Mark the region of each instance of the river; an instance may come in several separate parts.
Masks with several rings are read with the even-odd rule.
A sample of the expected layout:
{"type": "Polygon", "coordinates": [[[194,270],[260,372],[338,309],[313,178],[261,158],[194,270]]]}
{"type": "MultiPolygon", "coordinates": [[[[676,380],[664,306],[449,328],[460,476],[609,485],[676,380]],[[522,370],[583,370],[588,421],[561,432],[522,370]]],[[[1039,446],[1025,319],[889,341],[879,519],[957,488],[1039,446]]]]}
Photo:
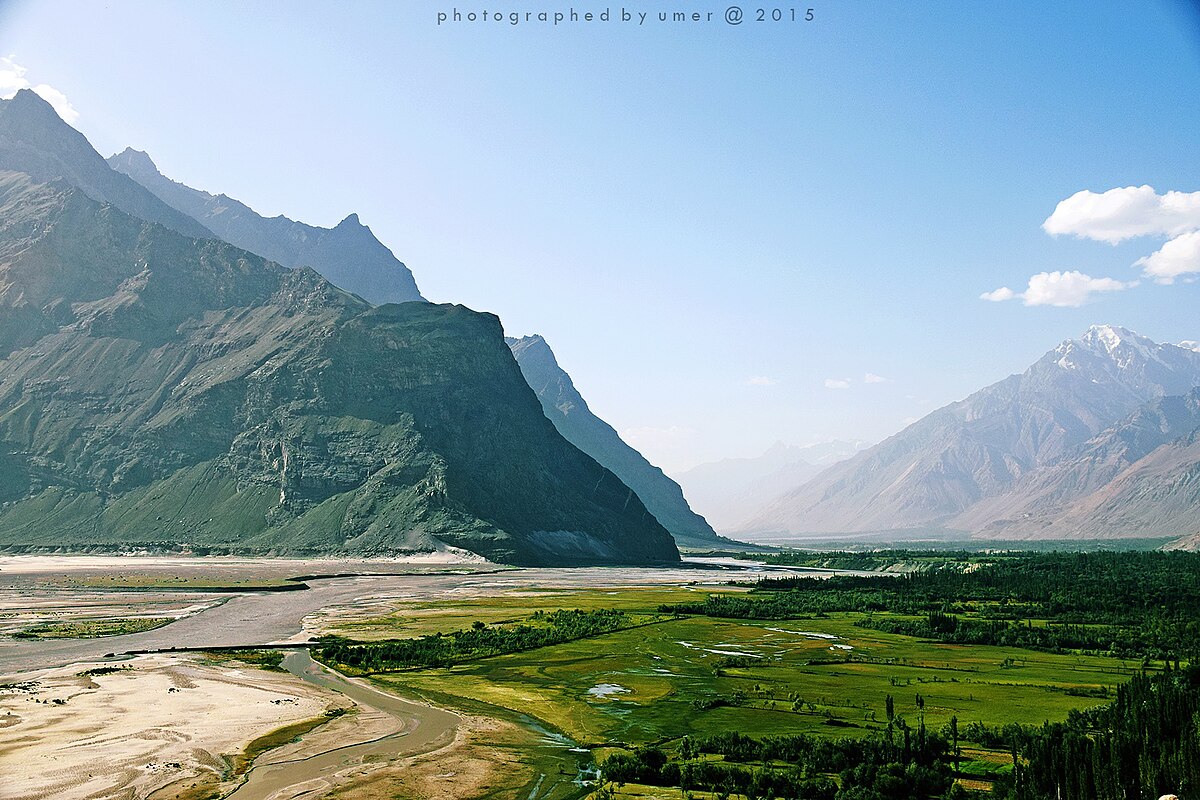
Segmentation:
{"type": "MultiPolygon", "coordinates": [[[[492,595],[523,588],[559,589],[610,588],[663,585],[714,585],[734,580],[755,580],[765,574],[762,565],[695,558],[682,567],[643,568],[617,567],[516,569],[470,574],[455,573],[376,575],[307,579],[308,591],[246,593],[223,596],[218,604],[157,629],[140,633],[89,639],[25,639],[0,640],[0,678],[83,661],[101,661],[127,652],[193,648],[241,646],[304,641],[308,633],[304,628],[305,618],[325,610],[390,601],[429,601],[492,595]]],[[[799,573],[805,570],[776,569],[771,574],[799,573]]],[[[112,593],[120,590],[96,589],[91,591],[112,593]]],[[[828,575],[828,570],[807,573],[828,575]]]]}

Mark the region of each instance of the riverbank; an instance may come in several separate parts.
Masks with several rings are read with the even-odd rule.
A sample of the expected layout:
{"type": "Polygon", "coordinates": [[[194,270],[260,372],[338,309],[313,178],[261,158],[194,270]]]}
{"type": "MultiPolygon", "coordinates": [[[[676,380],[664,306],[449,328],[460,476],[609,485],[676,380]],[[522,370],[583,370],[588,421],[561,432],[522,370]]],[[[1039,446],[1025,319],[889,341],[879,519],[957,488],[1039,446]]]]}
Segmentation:
{"type": "Polygon", "coordinates": [[[253,743],[279,729],[312,730],[335,720],[335,715],[354,711],[354,705],[336,692],[299,680],[292,675],[244,667],[212,665],[194,657],[156,655],[136,657],[118,665],[78,664],[27,675],[0,688],[0,759],[5,774],[0,794],[6,800],[37,800],[49,798],[151,797],[172,786],[171,796],[194,787],[226,788],[231,763],[253,743]]]}

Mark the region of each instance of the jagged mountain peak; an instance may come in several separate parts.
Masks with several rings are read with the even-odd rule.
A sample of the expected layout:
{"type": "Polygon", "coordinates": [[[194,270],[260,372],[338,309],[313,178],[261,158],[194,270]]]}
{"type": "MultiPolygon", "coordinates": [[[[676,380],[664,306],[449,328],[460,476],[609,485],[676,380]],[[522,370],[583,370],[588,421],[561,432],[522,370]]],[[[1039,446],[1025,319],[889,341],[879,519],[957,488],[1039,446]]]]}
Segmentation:
{"type": "Polygon", "coordinates": [[[50,103],[31,89],[24,88],[17,91],[13,98],[6,101],[10,112],[20,114],[30,121],[40,120],[65,124],[61,118],[50,103]]]}
{"type": "Polygon", "coordinates": [[[23,173],[43,184],[61,180],[81,190],[91,199],[112,205],[124,212],[161,225],[189,237],[200,239],[213,239],[212,232],[201,223],[167,204],[132,178],[113,169],[91,145],[85,136],[62,120],[48,102],[31,90],[20,90],[13,98],[0,102],[0,169],[23,173]]]}
{"type": "Polygon", "coordinates": [[[131,147],[107,159],[112,168],[135,181],[172,208],[208,226],[224,240],[288,267],[311,267],[335,284],[375,304],[398,303],[423,300],[410,271],[361,221],[356,213],[349,214],[335,228],[321,228],[296,221],[282,214],[267,219],[247,205],[223,193],[216,195],[187,186],[161,174],[149,156],[131,147]]]}
{"type": "Polygon", "coordinates": [[[506,337],[506,341],[515,352],[536,349],[545,351],[544,355],[548,356],[551,359],[555,359],[553,352],[541,334],[532,334],[527,336],[517,337],[506,337]]]}
{"type": "Polygon", "coordinates": [[[1121,350],[1136,352],[1146,357],[1153,357],[1153,353],[1164,346],[1149,338],[1123,327],[1105,324],[1091,326],[1080,339],[1081,343],[1093,350],[1116,358],[1121,350]]]}
{"type": "Polygon", "coordinates": [[[1087,370],[1089,364],[1110,364],[1122,371],[1143,371],[1147,369],[1175,369],[1180,360],[1193,361],[1196,353],[1200,351],[1185,344],[1161,343],[1124,327],[1104,324],[1091,326],[1079,339],[1068,339],[1061,344],[1049,355],[1059,367],[1068,370],[1087,370]]]}
{"type": "Polygon", "coordinates": [[[132,147],[128,147],[119,153],[112,156],[108,159],[110,165],[115,166],[118,162],[126,168],[121,170],[128,174],[132,171],[143,172],[147,174],[161,174],[155,163],[146,151],[138,150],[132,147]]]}

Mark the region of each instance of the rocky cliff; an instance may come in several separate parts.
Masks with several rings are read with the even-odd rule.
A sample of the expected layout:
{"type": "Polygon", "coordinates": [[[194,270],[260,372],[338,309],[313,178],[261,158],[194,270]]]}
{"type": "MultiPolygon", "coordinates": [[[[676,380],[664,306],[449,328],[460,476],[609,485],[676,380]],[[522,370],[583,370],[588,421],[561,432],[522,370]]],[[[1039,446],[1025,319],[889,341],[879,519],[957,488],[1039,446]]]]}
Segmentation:
{"type": "Polygon", "coordinates": [[[413,303],[374,308],[306,269],[289,270],[220,240],[189,237],[129,214],[61,181],[46,185],[21,172],[4,172],[0,182],[0,547],[193,546],[267,553],[392,553],[454,545],[502,561],[527,564],[642,563],[678,560],[671,537],[620,479],[560,437],[519,372],[496,318],[460,307],[413,303]]]}

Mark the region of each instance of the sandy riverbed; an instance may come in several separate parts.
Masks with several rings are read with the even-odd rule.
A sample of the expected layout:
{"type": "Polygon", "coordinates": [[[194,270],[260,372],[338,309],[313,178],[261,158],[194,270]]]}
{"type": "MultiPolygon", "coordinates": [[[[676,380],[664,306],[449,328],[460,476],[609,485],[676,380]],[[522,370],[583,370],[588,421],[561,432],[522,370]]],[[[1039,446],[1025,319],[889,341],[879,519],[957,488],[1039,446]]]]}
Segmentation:
{"type": "Polygon", "coordinates": [[[239,753],[254,739],[283,726],[324,716],[328,710],[350,706],[346,698],[283,673],[208,664],[184,657],[159,655],[132,659],[118,672],[91,676],[80,674],[97,665],[79,664],[22,677],[25,682],[0,688],[0,762],[4,778],[0,785],[0,799],[11,800],[148,797],[159,787],[200,779],[209,783],[226,768],[222,755],[239,753]]]}

